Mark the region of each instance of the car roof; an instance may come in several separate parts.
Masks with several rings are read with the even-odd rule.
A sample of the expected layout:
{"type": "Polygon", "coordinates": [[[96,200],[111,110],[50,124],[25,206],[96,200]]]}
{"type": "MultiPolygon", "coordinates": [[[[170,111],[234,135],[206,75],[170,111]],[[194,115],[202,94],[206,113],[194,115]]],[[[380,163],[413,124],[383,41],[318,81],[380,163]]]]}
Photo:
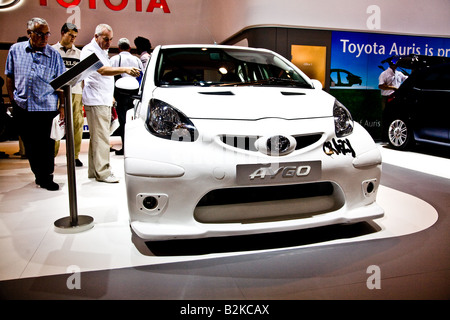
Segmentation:
{"type": "Polygon", "coordinates": [[[425,67],[419,69],[412,74],[414,74],[419,77],[423,75],[424,74],[433,73],[444,73],[449,72],[450,64],[450,62],[447,63],[439,64],[432,65],[425,67]]]}
{"type": "Polygon", "coordinates": [[[446,63],[450,63],[450,58],[447,57],[433,56],[411,54],[404,56],[392,56],[382,61],[382,63],[390,62],[391,61],[397,59],[396,66],[398,67],[410,69],[419,69],[435,65],[445,64],[446,63]]]}
{"type": "Polygon", "coordinates": [[[175,49],[180,48],[178,49],[195,48],[204,48],[211,49],[215,48],[220,49],[237,49],[248,50],[264,52],[274,52],[272,51],[267,49],[261,48],[248,47],[240,46],[229,45],[211,44],[173,44],[169,45],[160,45],[161,49],[175,49]]]}

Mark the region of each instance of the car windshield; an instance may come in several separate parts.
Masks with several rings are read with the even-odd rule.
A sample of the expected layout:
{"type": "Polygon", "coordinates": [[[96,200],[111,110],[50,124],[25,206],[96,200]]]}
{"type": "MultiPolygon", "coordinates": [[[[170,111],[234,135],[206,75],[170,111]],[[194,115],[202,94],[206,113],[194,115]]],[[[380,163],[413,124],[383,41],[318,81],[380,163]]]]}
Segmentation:
{"type": "Polygon", "coordinates": [[[171,48],[161,50],[157,64],[157,71],[155,75],[155,83],[159,86],[248,86],[276,86],[289,87],[312,88],[310,84],[297,72],[289,65],[272,53],[241,49],[227,48],[171,48]]]}

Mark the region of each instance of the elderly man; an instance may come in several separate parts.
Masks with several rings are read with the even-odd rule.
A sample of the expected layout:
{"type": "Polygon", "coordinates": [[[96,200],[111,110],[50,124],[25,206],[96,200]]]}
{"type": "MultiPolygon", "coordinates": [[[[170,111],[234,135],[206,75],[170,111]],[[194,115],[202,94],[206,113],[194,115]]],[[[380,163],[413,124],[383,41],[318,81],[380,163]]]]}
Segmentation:
{"type": "MultiPolygon", "coordinates": [[[[65,71],[64,63],[59,53],[48,44],[48,39],[50,35],[50,29],[48,24],[43,18],[33,18],[27,22],[27,33],[30,41],[19,42],[11,46],[8,54],[5,71],[9,98],[12,104],[16,105],[19,133],[24,143],[31,169],[35,176],[35,183],[41,187],[51,191],[59,190],[59,185],[53,181],[55,141],[50,136],[53,118],[58,114],[58,100],[63,101],[63,94],[56,92],[49,83],[65,71]]],[[[64,104],[59,106],[60,118],[64,120],[64,104]]]]}
{"type": "Polygon", "coordinates": [[[136,77],[140,75],[140,69],[133,67],[112,67],[108,55],[108,50],[111,44],[113,37],[113,30],[108,24],[101,24],[96,27],[94,37],[91,42],[82,49],[81,56],[82,60],[95,53],[104,65],[96,71],[90,74],[84,81],[84,85],[82,97],[85,108],[90,134],[90,141],[88,155],[88,178],[95,178],[98,182],[115,183],[119,182],[119,179],[112,174],[110,163],[110,147],[109,143],[111,115],[111,108],[113,104],[114,84],[114,76],[123,73],[136,77]]]}

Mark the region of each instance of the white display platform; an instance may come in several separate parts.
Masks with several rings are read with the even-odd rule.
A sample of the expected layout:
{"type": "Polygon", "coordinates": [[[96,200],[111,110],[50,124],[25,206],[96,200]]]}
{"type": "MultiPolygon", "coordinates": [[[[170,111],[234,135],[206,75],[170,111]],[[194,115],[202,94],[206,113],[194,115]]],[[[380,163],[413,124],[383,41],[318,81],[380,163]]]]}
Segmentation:
{"type": "MultiPolygon", "coordinates": [[[[74,267],[81,271],[106,270],[110,269],[222,257],[256,253],[260,251],[233,252],[183,256],[153,256],[150,251],[146,254],[139,250],[132,241],[128,222],[123,165],[123,156],[116,156],[111,152],[111,162],[114,173],[123,180],[117,184],[100,183],[87,178],[87,155],[88,141],[84,139],[80,158],[85,166],[81,168],[76,168],[78,211],[79,215],[88,215],[94,218],[94,228],[83,232],[74,234],[61,234],[55,230],[54,221],[69,214],[68,190],[66,172],[65,145],[62,141],[60,152],[56,159],[55,180],[61,187],[61,191],[51,192],[37,187],[27,161],[16,157],[0,161],[0,280],[14,279],[68,273],[73,273],[74,267]]],[[[299,248],[404,236],[427,229],[437,221],[439,215],[432,206],[420,199],[381,185],[378,195],[378,202],[385,210],[385,217],[370,222],[379,231],[359,236],[299,246],[299,248]]],[[[0,150],[12,154],[18,150],[18,142],[2,142],[0,146],[0,150]]],[[[383,156],[392,163],[391,151],[380,146],[383,156]]],[[[112,137],[111,141],[120,149],[120,138],[112,137]]],[[[296,247],[264,250],[264,251],[289,250],[296,247]]],[[[448,165],[449,159],[443,159],[443,165],[448,165]]],[[[409,155],[408,160],[410,165],[414,162],[409,155]]],[[[418,166],[424,161],[420,160],[416,162],[418,166]]],[[[413,170],[422,170],[418,167],[413,170]]]]}

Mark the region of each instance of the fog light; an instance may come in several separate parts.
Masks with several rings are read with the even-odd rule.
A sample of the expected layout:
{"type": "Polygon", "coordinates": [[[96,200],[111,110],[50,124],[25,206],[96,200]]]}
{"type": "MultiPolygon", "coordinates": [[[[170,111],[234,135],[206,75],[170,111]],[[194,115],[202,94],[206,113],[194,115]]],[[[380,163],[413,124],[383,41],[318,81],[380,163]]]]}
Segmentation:
{"type": "Polygon", "coordinates": [[[375,179],[371,179],[373,180],[367,180],[362,182],[362,190],[365,197],[369,197],[370,196],[375,192],[376,188],[376,184],[377,180],[375,179]]]}
{"type": "Polygon", "coordinates": [[[145,193],[141,193],[136,195],[136,204],[139,209],[147,214],[154,215],[158,215],[163,213],[167,205],[168,201],[168,194],[157,194],[145,193]]]}
{"type": "Polygon", "coordinates": [[[145,197],[142,204],[146,209],[151,210],[155,209],[158,205],[158,201],[155,197],[151,196],[147,196],[149,197],[145,197]]]}

